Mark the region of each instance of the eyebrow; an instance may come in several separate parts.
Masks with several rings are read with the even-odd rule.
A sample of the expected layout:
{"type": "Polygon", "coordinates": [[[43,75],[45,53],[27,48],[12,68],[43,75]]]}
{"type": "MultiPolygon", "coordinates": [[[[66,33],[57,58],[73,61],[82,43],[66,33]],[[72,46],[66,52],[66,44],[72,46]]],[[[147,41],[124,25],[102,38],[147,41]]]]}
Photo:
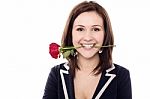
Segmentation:
{"type": "MultiPolygon", "coordinates": [[[[104,26],[98,25],[92,25],[92,27],[93,27],[97,26],[102,28],[104,26]]],[[[81,27],[86,27],[83,25],[75,25],[74,27],[80,26],[81,27]]]]}
{"type": "Polygon", "coordinates": [[[93,27],[97,26],[102,28],[102,26],[100,25],[92,25],[92,27],[93,27]]]}
{"type": "Polygon", "coordinates": [[[83,25],[75,25],[74,27],[80,26],[81,27],[86,27],[83,25]]]}

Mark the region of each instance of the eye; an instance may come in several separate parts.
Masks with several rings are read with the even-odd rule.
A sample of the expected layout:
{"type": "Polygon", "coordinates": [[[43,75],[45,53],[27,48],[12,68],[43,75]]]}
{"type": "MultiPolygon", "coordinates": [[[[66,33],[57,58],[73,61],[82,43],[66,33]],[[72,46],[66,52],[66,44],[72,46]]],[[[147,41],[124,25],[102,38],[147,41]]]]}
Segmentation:
{"type": "Polygon", "coordinates": [[[77,28],[76,31],[84,31],[84,28],[77,28]]]}
{"type": "Polygon", "coordinates": [[[98,28],[93,28],[93,31],[100,31],[102,29],[98,28]]]}

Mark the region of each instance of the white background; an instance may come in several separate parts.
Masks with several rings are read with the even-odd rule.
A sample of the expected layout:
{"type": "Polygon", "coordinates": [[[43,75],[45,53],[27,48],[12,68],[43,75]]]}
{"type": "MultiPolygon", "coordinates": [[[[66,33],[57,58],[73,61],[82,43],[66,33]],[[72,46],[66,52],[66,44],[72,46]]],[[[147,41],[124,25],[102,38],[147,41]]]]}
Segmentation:
{"type": "MultiPolygon", "coordinates": [[[[44,92],[44,89],[49,72],[51,67],[64,61],[62,58],[56,60],[51,58],[48,52],[48,47],[51,42],[55,42],[60,44],[61,37],[66,21],[68,17],[69,13],[74,6],[84,0],[0,0],[0,99],[41,99],[44,92]]],[[[107,10],[111,20],[115,38],[115,44],[118,46],[114,48],[113,58],[114,62],[127,68],[130,70],[131,78],[132,81],[133,99],[150,99],[150,93],[149,95],[150,85],[150,81],[149,77],[150,73],[150,65],[149,61],[150,53],[149,54],[150,47],[149,43],[150,41],[149,37],[150,31],[149,29],[150,25],[150,14],[148,10],[150,9],[149,2],[145,0],[99,0],[98,2],[107,10]]]]}

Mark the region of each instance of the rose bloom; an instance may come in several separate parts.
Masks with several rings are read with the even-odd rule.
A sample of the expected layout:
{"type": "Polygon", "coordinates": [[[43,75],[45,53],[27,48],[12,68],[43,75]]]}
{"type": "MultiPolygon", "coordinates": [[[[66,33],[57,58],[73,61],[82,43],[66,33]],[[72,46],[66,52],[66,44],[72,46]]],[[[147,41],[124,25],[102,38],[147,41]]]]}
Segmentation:
{"type": "Polygon", "coordinates": [[[52,57],[56,59],[58,58],[60,53],[59,50],[60,45],[59,45],[56,43],[51,43],[49,46],[49,52],[52,57]]]}

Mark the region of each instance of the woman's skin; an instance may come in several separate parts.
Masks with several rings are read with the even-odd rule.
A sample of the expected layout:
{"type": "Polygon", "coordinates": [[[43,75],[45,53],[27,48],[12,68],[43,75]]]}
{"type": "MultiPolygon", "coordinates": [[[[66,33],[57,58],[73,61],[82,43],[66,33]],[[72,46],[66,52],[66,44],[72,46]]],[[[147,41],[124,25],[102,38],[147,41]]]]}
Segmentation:
{"type": "Polygon", "coordinates": [[[74,81],[75,95],[77,99],[91,99],[95,91],[101,76],[101,74],[97,75],[94,75],[92,71],[98,64],[100,60],[99,57],[99,53],[98,53],[100,49],[93,46],[97,45],[101,45],[100,46],[103,44],[104,36],[104,30],[103,21],[102,17],[95,12],[93,11],[89,12],[85,12],[80,14],[75,20],[73,26],[72,34],[73,40],[73,45],[76,46],[83,46],[80,48],[76,49],[78,53],[78,65],[80,69],[78,70],[76,70],[74,81]]]}

